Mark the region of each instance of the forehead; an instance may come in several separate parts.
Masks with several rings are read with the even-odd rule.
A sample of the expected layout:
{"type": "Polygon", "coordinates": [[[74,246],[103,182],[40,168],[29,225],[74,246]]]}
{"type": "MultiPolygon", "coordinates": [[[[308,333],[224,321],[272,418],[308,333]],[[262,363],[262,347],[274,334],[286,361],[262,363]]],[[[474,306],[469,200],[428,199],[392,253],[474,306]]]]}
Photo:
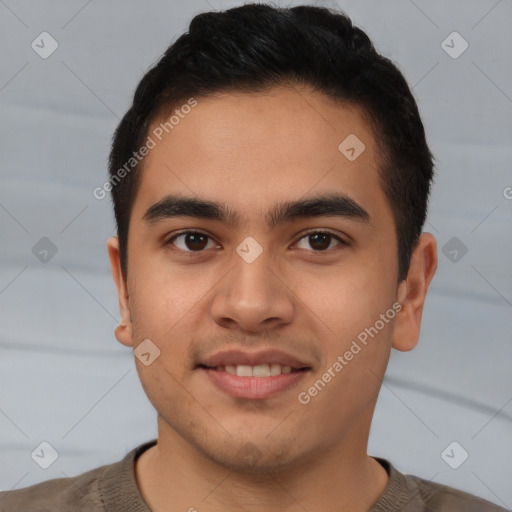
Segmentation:
{"type": "Polygon", "coordinates": [[[246,220],[258,218],[266,207],[284,200],[340,191],[360,204],[365,201],[371,208],[384,200],[378,172],[379,160],[376,141],[360,110],[354,106],[333,101],[322,94],[298,87],[276,87],[264,92],[252,93],[227,93],[194,98],[195,106],[189,109],[190,101],[184,100],[182,104],[174,105],[173,110],[153,122],[148,133],[155,145],[144,160],[134,212],[141,219],[146,209],[170,193],[214,199],[228,203],[246,220]]]}

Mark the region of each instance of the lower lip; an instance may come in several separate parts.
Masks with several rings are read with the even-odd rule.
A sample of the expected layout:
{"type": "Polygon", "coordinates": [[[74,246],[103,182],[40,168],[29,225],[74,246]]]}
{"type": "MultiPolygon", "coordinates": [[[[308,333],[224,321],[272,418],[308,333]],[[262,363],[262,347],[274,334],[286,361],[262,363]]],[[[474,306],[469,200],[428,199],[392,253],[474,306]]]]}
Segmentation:
{"type": "Polygon", "coordinates": [[[265,377],[242,377],[221,371],[205,368],[200,368],[217,388],[235,398],[254,399],[264,399],[272,397],[297,385],[305,376],[308,370],[306,370],[273,376],[265,377]]]}

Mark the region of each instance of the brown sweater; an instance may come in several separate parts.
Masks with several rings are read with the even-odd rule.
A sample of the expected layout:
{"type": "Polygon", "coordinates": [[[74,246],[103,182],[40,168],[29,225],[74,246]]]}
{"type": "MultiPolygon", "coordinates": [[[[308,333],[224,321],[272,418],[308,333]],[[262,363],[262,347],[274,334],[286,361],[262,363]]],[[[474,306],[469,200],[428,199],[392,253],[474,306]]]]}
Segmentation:
{"type": "MultiPolygon", "coordinates": [[[[54,479],[20,489],[0,492],[0,512],[151,512],[142,497],[137,486],[135,476],[135,460],[142,452],[155,444],[155,440],[143,444],[132,450],[119,462],[99,467],[74,477],[54,479]]],[[[403,475],[385,459],[374,457],[388,471],[389,481],[385,491],[369,512],[502,512],[507,510],[487,501],[456,489],[409,475],[403,475]]]]}

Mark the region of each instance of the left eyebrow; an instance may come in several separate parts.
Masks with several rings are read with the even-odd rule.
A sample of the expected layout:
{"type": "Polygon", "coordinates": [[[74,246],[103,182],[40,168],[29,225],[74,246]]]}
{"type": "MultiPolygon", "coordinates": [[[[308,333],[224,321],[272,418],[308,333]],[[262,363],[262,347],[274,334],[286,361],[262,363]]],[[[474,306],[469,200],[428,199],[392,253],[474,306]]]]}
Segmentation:
{"type": "MultiPolygon", "coordinates": [[[[301,218],[310,218],[330,216],[344,217],[371,225],[370,215],[364,208],[351,198],[343,194],[322,194],[322,195],[294,201],[288,201],[276,204],[267,212],[266,219],[268,227],[272,229],[279,225],[301,218]]],[[[180,217],[190,217],[222,221],[231,227],[237,227],[241,224],[242,218],[239,214],[231,209],[228,205],[206,199],[176,195],[167,195],[149,208],[142,217],[149,225],[169,218],[180,217]]]]}

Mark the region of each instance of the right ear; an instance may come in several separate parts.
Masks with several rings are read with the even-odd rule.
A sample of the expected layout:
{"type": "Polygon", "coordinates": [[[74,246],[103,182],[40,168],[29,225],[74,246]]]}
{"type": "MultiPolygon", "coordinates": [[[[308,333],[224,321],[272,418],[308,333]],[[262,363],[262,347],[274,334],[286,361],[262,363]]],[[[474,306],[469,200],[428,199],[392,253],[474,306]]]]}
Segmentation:
{"type": "Polygon", "coordinates": [[[392,347],[401,351],[411,351],[417,344],[419,339],[423,309],[428,289],[436,271],[438,262],[436,239],[429,233],[422,233],[411,257],[407,278],[399,284],[398,293],[398,301],[402,307],[396,317],[392,347]]]}
{"type": "Polygon", "coordinates": [[[120,323],[115,330],[115,335],[118,341],[123,344],[129,346],[133,346],[133,336],[130,309],[129,306],[129,296],[127,287],[127,283],[124,277],[121,266],[121,261],[119,247],[119,240],[117,236],[111,236],[107,242],[107,248],[109,256],[113,278],[117,287],[119,306],[121,317],[120,323]]]}

